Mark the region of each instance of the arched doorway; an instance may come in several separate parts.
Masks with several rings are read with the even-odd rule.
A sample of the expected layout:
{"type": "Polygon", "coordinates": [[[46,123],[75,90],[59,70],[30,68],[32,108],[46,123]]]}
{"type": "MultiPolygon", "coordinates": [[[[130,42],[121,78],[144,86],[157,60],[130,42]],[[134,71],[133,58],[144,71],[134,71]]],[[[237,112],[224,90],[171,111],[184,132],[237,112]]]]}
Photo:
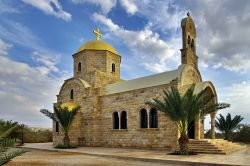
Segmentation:
{"type": "MultiPolygon", "coordinates": [[[[207,90],[205,92],[205,98],[209,98],[211,99],[208,104],[207,106],[208,108],[210,104],[213,105],[217,104],[217,96],[216,91],[213,85],[210,81],[204,81],[206,82],[197,83],[195,86],[195,88],[194,93],[197,94],[203,90],[207,90]]],[[[192,121],[194,127],[193,128],[191,124],[189,127],[190,131],[188,132],[189,138],[199,139],[203,139],[204,137],[204,117],[201,117],[200,119],[199,115],[194,121],[193,123],[192,121]]],[[[211,118],[211,130],[214,134],[215,130],[215,119],[213,118],[211,118]]],[[[217,114],[215,113],[210,113],[213,114],[217,114]]]]}

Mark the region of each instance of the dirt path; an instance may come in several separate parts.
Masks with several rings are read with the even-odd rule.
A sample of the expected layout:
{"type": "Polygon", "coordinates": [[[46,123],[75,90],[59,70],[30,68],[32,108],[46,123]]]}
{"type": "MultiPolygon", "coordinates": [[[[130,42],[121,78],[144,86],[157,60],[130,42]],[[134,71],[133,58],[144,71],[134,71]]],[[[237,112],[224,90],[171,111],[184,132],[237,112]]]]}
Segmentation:
{"type": "MultiPolygon", "coordinates": [[[[33,151],[26,152],[26,153],[11,160],[9,163],[5,164],[7,166],[60,166],[167,166],[167,164],[160,163],[156,163],[139,161],[127,160],[111,158],[92,156],[85,155],[73,153],[59,152],[51,152],[45,151],[31,150],[33,151]]],[[[172,165],[174,164],[170,164],[168,165],[172,165]]]]}

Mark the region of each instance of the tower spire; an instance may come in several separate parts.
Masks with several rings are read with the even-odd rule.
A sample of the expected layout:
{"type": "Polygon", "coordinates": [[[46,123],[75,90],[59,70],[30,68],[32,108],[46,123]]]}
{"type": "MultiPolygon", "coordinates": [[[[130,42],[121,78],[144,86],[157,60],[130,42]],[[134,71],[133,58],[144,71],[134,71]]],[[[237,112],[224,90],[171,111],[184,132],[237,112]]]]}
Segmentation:
{"type": "Polygon", "coordinates": [[[196,54],[196,28],[193,20],[188,11],[186,18],[182,19],[181,23],[182,33],[182,40],[183,46],[181,50],[181,56],[182,54],[181,60],[182,58],[182,64],[187,64],[195,66],[197,69],[198,67],[198,58],[196,54]]]}

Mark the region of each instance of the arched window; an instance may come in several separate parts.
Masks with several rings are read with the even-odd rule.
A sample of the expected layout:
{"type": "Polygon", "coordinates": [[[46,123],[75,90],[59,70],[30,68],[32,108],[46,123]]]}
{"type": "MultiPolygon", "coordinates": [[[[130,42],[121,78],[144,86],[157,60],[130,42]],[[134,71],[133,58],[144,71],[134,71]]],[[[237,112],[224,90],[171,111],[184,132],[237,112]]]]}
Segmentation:
{"type": "Polygon", "coordinates": [[[59,132],[59,124],[57,120],[56,123],[56,132],[59,132]]]}
{"type": "Polygon", "coordinates": [[[188,47],[190,47],[191,40],[189,34],[188,36],[188,40],[187,44],[188,42],[188,47]]]}
{"type": "Polygon", "coordinates": [[[153,108],[150,110],[150,128],[158,128],[158,117],[157,110],[153,108]]]}
{"type": "Polygon", "coordinates": [[[194,52],[194,40],[192,38],[191,46],[191,48],[194,52]]]}
{"type": "Polygon", "coordinates": [[[127,129],[127,116],[126,111],[122,111],[121,114],[121,129],[127,129]]]}
{"type": "Polygon", "coordinates": [[[81,62],[79,62],[78,65],[78,72],[82,71],[81,70],[81,62]]]}
{"type": "Polygon", "coordinates": [[[146,109],[142,109],[140,112],[140,127],[143,128],[148,128],[148,119],[147,110],[146,109]]]}
{"type": "Polygon", "coordinates": [[[112,63],[112,72],[115,72],[115,65],[116,64],[112,63]]]}
{"type": "Polygon", "coordinates": [[[70,94],[70,99],[74,99],[74,91],[75,90],[71,89],[70,94]]]}
{"type": "Polygon", "coordinates": [[[117,112],[114,112],[113,115],[113,129],[119,129],[119,117],[117,112]]]}

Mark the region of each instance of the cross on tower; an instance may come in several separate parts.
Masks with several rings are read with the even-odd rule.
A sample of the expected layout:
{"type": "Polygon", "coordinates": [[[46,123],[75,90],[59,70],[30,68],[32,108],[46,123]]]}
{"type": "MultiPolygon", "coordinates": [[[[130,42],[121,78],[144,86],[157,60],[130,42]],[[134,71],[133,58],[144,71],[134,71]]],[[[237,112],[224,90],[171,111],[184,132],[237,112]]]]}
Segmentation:
{"type": "Polygon", "coordinates": [[[93,32],[96,36],[96,40],[97,40],[101,39],[99,38],[103,36],[102,35],[100,32],[99,28],[95,28],[97,29],[93,30],[93,32]]]}

